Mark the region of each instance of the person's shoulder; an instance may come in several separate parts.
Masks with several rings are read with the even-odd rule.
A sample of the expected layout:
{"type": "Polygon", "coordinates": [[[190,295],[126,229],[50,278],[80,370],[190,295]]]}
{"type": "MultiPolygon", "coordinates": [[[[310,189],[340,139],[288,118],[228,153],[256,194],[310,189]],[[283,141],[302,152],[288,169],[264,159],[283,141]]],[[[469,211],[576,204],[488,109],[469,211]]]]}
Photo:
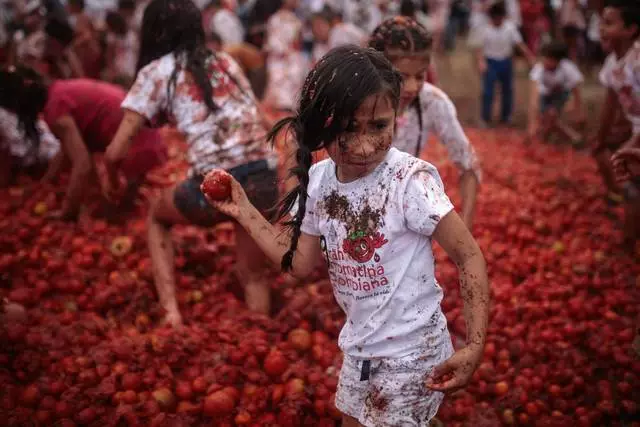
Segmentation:
{"type": "Polygon", "coordinates": [[[420,102],[424,109],[432,108],[437,107],[447,109],[451,109],[455,110],[455,106],[449,96],[441,89],[436,86],[429,83],[425,82],[420,92],[420,102]]]}
{"type": "Polygon", "coordinates": [[[569,59],[563,59],[562,61],[561,59],[559,66],[563,69],[574,74],[576,74],[574,73],[582,74],[579,68],[574,62],[569,59]]]}
{"type": "Polygon", "coordinates": [[[165,71],[167,69],[173,70],[177,62],[176,56],[172,52],[165,55],[150,62],[141,69],[140,73],[144,75],[149,74],[154,74],[165,71]]]}

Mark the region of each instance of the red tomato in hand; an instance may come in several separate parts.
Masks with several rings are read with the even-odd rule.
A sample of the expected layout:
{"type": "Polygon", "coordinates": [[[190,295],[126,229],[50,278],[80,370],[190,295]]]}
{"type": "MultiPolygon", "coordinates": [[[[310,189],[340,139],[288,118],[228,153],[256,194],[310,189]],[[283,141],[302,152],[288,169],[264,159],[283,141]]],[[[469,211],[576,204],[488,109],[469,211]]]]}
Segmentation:
{"type": "Polygon", "coordinates": [[[231,176],[225,171],[221,169],[214,169],[206,175],[201,185],[201,191],[213,200],[223,200],[228,199],[231,195],[231,176]]]}

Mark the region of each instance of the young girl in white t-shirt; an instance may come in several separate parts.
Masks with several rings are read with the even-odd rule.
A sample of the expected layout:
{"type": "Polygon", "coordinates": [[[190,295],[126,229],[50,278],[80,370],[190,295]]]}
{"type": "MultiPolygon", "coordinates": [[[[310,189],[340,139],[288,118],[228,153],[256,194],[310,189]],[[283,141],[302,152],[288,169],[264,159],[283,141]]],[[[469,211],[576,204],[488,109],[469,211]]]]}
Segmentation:
{"type": "Polygon", "coordinates": [[[443,91],[426,80],[431,62],[432,40],[426,29],[410,17],[399,16],[385,21],[371,34],[369,46],[384,53],[401,75],[403,80],[402,90],[393,144],[397,148],[419,157],[423,150],[430,134],[435,134],[448,151],[449,158],[460,170],[460,186],[462,198],[461,216],[467,227],[471,229],[477,191],[481,176],[481,169],[474,150],[459,122],[455,106],[443,91]]]}
{"type": "MultiPolygon", "coordinates": [[[[246,186],[253,202],[265,211],[275,205],[278,198],[276,166],[277,158],[265,142],[266,131],[262,124],[257,102],[241,69],[227,54],[208,51],[200,12],[191,0],[152,0],[145,10],[142,26],[141,41],[136,80],[122,104],[125,114],[118,130],[104,156],[113,186],[117,186],[118,165],[127,152],[132,138],[144,123],[166,118],[184,135],[188,146],[186,156],[191,167],[187,179],[163,192],[151,205],[148,221],[148,243],[156,286],[161,304],[166,311],[166,322],[176,326],[182,323],[175,292],[173,249],[170,229],[173,224],[193,224],[208,227],[230,219],[209,206],[200,190],[200,184],[208,171],[217,168],[225,169],[246,186]]],[[[237,252],[236,272],[245,288],[245,299],[249,309],[266,314],[270,312],[269,287],[265,275],[265,258],[241,227],[236,229],[237,252]]]]}
{"type": "Polygon", "coordinates": [[[392,147],[397,112],[400,104],[402,77],[382,54],[372,49],[345,46],[331,51],[315,66],[306,79],[295,115],[279,122],[271,132],[271,138],[285,126],[293,130],[297,144],[297,166],[291,170],[300,184],[284,198],[280,213],[282,217],[292,212],[290,235],[269,224],[250,203],[240,185],[233,181],[231,200],[210,203],[222,212],[237,219],[270,258],[298,277],[306,277],[323,259],[327,265],[336,300],[346,314],[346,321],[338,340],[344,356],[335,403],[344,416],[343,426],[426,426],[435,415],[446,391],[451,391],[467,385],[482,356],[487,324],[489,295],[485,263],[479,247],[449,201],[438,173],[433,165],[392,147]],[[435,278],[432,243],[435,239],[459,267],[468,337],[466,346],[454,352],[440,302],[444,293],[435,278]],[[312,153],[325,148],[329,158],[312,166],[312,153]]]}
{"type": "Polygon", "coordinates": [[[561,118],[566,102],[572,95],[574,102],[574,110],[582,121],[582,100],[580,86],[584,79],[582,74],[576,65],[567,58],[568,51],[565,45],[559,42],[553,42],[543,46],[541,51],[542,61],[535,65],[530,74],[530,104],[529,111],[528,140],[530,141],[539,136],[546,141],[551,134],[556,133],[577,145],[582,141],[581,134],[564,122],[561,118]]]}

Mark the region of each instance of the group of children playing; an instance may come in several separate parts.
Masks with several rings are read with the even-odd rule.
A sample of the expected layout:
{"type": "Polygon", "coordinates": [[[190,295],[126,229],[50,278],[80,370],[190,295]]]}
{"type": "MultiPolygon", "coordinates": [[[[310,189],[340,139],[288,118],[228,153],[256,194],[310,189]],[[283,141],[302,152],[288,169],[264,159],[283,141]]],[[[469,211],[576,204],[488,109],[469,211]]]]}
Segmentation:
{"type": "MultiPolygon", "coordinates": [[[[53,179],[65,162],[71,163],[71,174],[62,208],[55,216],[69,220],[77,216],[93,165],[90,152],[104,151],[103,191],[111,200],[120,200],[126,187],[136,187],[146,172],[163,162],[166,154],[154,126],[167,121],[185,136],[190,171],[187,179],[163,191],[149,206],[148,241],[155,285],[169,324],[178,327],[182,321],[176,297],[171,227],[175,224],[195,224],[206,228],[231,219],[236,225],[237,271],[249,309],[268,315],[271,310],[269,285],[265,271],[272,262],[302,279],[324,262],[338,303],[348,316],[338,342],[345,356],[335,403],[344,414],[343,426],[401,425],[426,426],[434,416],[445,393],[466,386],[482,358],[488,318],[489,292],[484,258],[470,232],[481,172],[476,155],[458,120],[455,107],[444,92],[426,81],[434,42],[427,29],[409,17],[398,16],[384,21],[366,38],[334,16],[313,26],[331,51],[317,55],[298,92],[288,92],[287,103],[276,106],[284,117],[269,131],[244,67],[223,50],[211,50],[200,9],[190,0],[150,0],[142,15],[134,82],[127,92],[112,84],[86,79],[48,80],[26,66],[11,66],[0,72],[0,117],[7,122],[0,129],[4,165],[45,165],[45,179],[53,179]],[[458,266],[467,326],[467,344],[454,352],[440,303],[443,294],[434,273],[433,240],[437,241],[458,266]],[[435,167],[419,158],[429,134],[437,136],[460,171],[462,206],[457,214],[435,167]],[[283,132],[291,136],[294,188],[278,202],[278,154],[264,140],[274,141],[283,132]],[[209,201],[199,188],[206,173],[220,167],[233,175],[230,200],[209,201]],[[331,46],[338,36],[368,45],[331,46]],[[324,150],[329,158],[313,165],[313,153],[324,150]],[[280,208],[273,224],[264,218],[274,205],[280,208]]],[[[603,37],[612,52],[602,75],[610,89],[603,127],[608,126],[617,107],[634,123],[640,87],[640,51],[635,43],[640,24],[637,0],[613,0],[603,15],[603,37]]],[[[581,76],[552,45],[531,73],[540,97],[541,132],[564,129],[558,117],[569,91],[574,91],[581,76]]],[[[490,13],[490,25],[480,33],[478,64],[484,71],[486,87],[498,80],[507,85],[514,45],[535,61],[505,18],[503,5],[490,13]]],[[[296,1],[285,0],[270,24],[282,37],[267,31],[268,68],[274,73],[301,73],[282,64],[294,64],[301,25],[294,13],[296,1]]],[[[635,135],[612,159],[619,182],[637,190],[638,141],[635,135]]],[[[599,139],[599,154],[609,149],[604,130],[599,139]]],[[[278,99],[278,91],[267,86],[266,99],[278,99]]],[[[509,121],[509,111],[505,108],[501,119],[509,121]]]]}

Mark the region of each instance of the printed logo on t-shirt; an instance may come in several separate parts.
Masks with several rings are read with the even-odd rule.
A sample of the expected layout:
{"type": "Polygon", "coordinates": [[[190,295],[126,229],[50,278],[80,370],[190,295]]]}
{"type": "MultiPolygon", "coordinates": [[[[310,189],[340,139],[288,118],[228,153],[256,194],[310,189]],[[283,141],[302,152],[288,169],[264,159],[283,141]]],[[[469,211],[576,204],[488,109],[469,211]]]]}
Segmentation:
{"type": "Polygon", "coordinates": [[[358,231],[350,234],[347,238],[343,240],[342,249],[349,255],[351,259],[360,263],[364,263],[370,261],[373,257],[375,262],[379,262],[380,258],[376,251],[376,249],[380,248],[389,241],[385,239],[384,235],[378,232],[371,234],[364,231],[358,231]]]}
{"type": "Polygon", "coordinates": [[[328,217],[332,220],[327,235],[321,237],[321,247],[329,266],[329,274],[336,290],[342,296],[359,300],[386,294],[390,292],[388,288],[389,280],[380,256],[376,251],[389,242],[380,231],[384,223],[385,208],[374,208],[366,198],[350,202],[347,197],[334,191],[324,197],[323,207],[328,217]],[[337,230],[334,224],[339,228],[345,227],[341,231],[337,230]]]}

